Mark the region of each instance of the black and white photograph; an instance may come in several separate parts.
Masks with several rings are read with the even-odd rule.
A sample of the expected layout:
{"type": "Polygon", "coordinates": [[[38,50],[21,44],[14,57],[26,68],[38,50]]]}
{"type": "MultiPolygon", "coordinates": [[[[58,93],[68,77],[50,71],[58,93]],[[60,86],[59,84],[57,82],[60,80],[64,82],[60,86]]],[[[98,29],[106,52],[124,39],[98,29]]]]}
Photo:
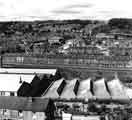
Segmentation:
{"type": "Polygon", "coordinates": [[[132,0],[0,0],[0,120],[132,120],[132,0]]]}

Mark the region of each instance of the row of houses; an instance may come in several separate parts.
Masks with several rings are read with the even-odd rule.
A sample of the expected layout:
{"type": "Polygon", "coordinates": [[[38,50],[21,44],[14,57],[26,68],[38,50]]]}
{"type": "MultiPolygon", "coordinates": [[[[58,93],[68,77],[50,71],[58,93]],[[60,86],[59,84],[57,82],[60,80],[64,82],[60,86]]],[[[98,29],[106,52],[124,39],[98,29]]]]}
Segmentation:
{"type": "Polygon", "coordinates": [[[105,33],[100,33],[96,34],[95,38],[98,39],[104,39],[102,38],[109,39],[116,39],[121,40],[125,38],[129,38],[128,39],[132,37],[132,34],[122,33],[121,33],[114,31],[115,32],[105,33]]]}
{"type": "Polygon", "coordinates": [[[92,67],[109,68],[122,68],[122,69],[126,68],[131,68],[131,60],[132,60],[131,56],[105,56],[101,54],[94,55],[90,54],[88,55],[76,54],[67,54],[69,55],[60,54],[40,56],[31,55],[31,56],[23,54],[6,54],[8,55],[3,55],[1,58],[1,66],[4,67],[16,66],[21,67],[24,65],[25,66],[31,66],[33,65],[38,67],[47,66],[56,67],[60,66],[60,67],[64,66],[68,66],[73,67],[71,66],[82,67],[92,67]]]}
{"type": "Polygon", "coordinates": [[[51,99],[43,99],[39,98],[44,91],[48,88],[52,81],[53,80],[55,80],[55,75],[57,71],[56,69],[16,69],[12,68],[8,69],[4,68],[1,68],[0,71],[0,119],[2,120],[6,119],[17,120],[19,119],[24,120],[43,120],[47,118],[48,119],[53,119],[54,105],[51,99]],[[51,108],[53,109],[48,109],[51,108]],[[54,79],[53,77],[54,75],[54,79]]]}
{"type": "Polygon", "coordinates": [[[1,93],[0,100],[0,115],[1,119],[12,119],[35,120],[42,120],[46,119],[51,120],[60,120],[65,119],[71,120],[83,119],[81,120],[90,119],[94,119],[99,120],[103,117],[107,117],[107,116],[112,110],[121,106],[121,110],[128,104],[129,104],[132,97],[132,89],[125,86],[123,84],[120,80],[117,75],[111,78],[95,77],[97,78],[90,77],[83,80],[78,78],[70,79],[66,79],[61,76],[57,76],[57,71],[53,70],[33,69],[30,72],[30,69],[18,69],[8,69],[2,68],[0,71],[1,72],[0,77],[0,83],[4,82],[0,85],[0,89],[1,93]],[[103,111],[104,107],[102,106],[107,103],[106,107],[108,110],[103,111]],[[94,103],[96,109],[93,110],[93,104],[94,103]],[[46,76],[41,74],[46,74],[46,76]],[[97,102],[102,102],[100,103],[97,102]]]}
{"type": "Polygon", "coordinates": [[[98,43],[107,47],[120,47],[124,48],[128,47],[132,47],[132,43],[131,38],[132,40],[132,35],[131,34],[127,34],[115,33],[106,33],[108,34],[104,33],[98,33],[93,39],[96,44],[98,44],[98,43]]]}

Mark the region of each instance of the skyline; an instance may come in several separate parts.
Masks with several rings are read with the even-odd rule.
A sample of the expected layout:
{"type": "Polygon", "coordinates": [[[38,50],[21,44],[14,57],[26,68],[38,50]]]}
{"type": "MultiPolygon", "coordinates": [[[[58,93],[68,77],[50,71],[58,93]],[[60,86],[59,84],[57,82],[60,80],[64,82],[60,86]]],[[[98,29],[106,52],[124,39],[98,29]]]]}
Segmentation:
{"type": "Polygon", "coordinates": [[[57,20],[76,19],[87,19],[104,20],[108,20],[112,18],[132,18],[132,12],[131,5],[132,1],[130,0],[121,0],[123,1],[117,0],[108,0],[110,1],[102,0],[57,0],[12,0],[0,0],[0,21],[11,21],[22,20],[26,21],[39,20],[57,20]]]}

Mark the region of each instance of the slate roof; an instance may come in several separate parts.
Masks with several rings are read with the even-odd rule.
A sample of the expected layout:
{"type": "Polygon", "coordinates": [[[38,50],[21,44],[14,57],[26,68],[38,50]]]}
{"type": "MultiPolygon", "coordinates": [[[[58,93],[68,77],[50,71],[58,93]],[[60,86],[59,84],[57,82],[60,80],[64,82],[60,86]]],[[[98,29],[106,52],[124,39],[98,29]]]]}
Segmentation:
{"type": "Polygon", "coordinates": [[[14,73],[19,74],[17,73],[22,74],[36,74],[34,73],[39,74],[50,74],[55,75],[57,70],[58,69],[20,69],[16,68],[18,69],[14,68],[7,68],[9,69],[4,68],[0,68],[0,73],[12,73],[16,74],[14,73]]]}
{"type": "Polygon", "coordinates": [[[0,91],[17,91],[21,85],[20,81],[24,82],[24,81],[28,83],[30,83],[33,79],[35,76],[36,75],[31,75],[17,74],[0,74],[0,91]]]}
{"type": "Polygon", "coordinates": [[[0,96],[0,109],[4,109],[17,110],[27,111],[38,112],[42,112],[46,111],[47,108],[50,103],[50,100],[49,99],[35,98],[20,97],[8,96],[0,96]]]}

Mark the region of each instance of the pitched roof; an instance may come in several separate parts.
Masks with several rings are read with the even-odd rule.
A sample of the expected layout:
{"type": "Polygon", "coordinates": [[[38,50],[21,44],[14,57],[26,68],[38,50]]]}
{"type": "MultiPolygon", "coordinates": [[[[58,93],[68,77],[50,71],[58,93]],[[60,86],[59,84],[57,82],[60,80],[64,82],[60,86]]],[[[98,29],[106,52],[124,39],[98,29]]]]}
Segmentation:
{"type": "Polygon", "coordinates": [[[57,70],[55,69],[22,69],[10,68],[6,69],[8,68],[0,68],[0,73],[12,73],[16,74],[14,73],[25,74],[36,74],[34,73],[39,74],[50,74],[55,75],[55,74],[57,70]]]}
{"type": "Polygon", "coordinates": [[[93,98],[93,96],[91,90],[91,86],[90,81],[91,83],[91,78],[88,78],[88,79],[80,81],[79,90],[78,88],[77,98],[91,99],[93,98]]]}
{"type": "Polygon", "coordinates": [[[112,80],[107,83],[108,85],[109,90],[113,100],[125,99],[129,99],[128,95],[126,93],[123,85],[118,78],[116,78],[112,80]]]}
{"type": "MultiPolygon", "coordinates": [[[[78,80],[76,79],[72,79],[74,80],[67,81],[67,83],[64,89],[63,90],[63,91],[60,97],[64,99],[68,99],[75,98],[76,97],[76,93],[75,88],[76,84],[78,84],[78,80]]],[[[76,88],[76,90],[77,90],[77,89],[76,88]]]]}
{"type": "Polygon", "coordinates": [[[20,81],[26,81],[24,82],[30,83],[33,79],[35,76],[36,75],[30,75],[16,74],[0,74],[0,91],[17,91],[21,85],[20,81]]]}
{"type": "Polygon", "coordinates": [[[126,87],[125,88],[126,93],[131,100],[132,98],[132,88],[126,87]]]}
{"type": "Polygon", "coordinates": [[[104,78],[103,78],[101,79],[100,79],[94,82],[94,95],[95,95],[97,99],[110,99],[110,96],[108,92],[106,87],[104,78]]]}
{"type": "Polygon", "coordinates": [[[51,85],[44,94],[44,97],[47,98],[58,98],[59,97],[59,93],[57,91],[61,84],[63,83],[64,79],[64,78],[61,79],[56,81],[51,84],[51,85]]]}
{"type": "Polygon", "coordinates": [[[66,83],[65,86],[61,86],[64,88],[59,90],[61,90],[60,94],[58,94],[57,90],[61,85],[62,81],[58,81],[58,80],[52,84],[51,85],[47,90],[46,94],[43,94],[43,97],[52,98],[68,99],[66,100],[78,98],[81,99],[93,99],[97,98],[99,100],[105,100],[122,101],[129,101],[130,98],[132,98],[132,96],[130,92],[132,92],[132,89],[129,89],[125,87],[124,86],[117,77],[114,77],[113,80],[105,81],[105,78],[99,78],[99,79],[95,81],[90,78],[89,78],[85,80],[81,80],[80,79],[79,84],[77,79],[69,80],[65,80],[66,83]]]}
{"type": "Polygon", "coordinates": [[[46,110],[48,106],[50,101],[49,99],[35,98],[20,97],[8,96],[0,96],[0,109],[4,109],[17,110],[27,111],[38,112],[42,112],[46,111],[46,110]]]}

